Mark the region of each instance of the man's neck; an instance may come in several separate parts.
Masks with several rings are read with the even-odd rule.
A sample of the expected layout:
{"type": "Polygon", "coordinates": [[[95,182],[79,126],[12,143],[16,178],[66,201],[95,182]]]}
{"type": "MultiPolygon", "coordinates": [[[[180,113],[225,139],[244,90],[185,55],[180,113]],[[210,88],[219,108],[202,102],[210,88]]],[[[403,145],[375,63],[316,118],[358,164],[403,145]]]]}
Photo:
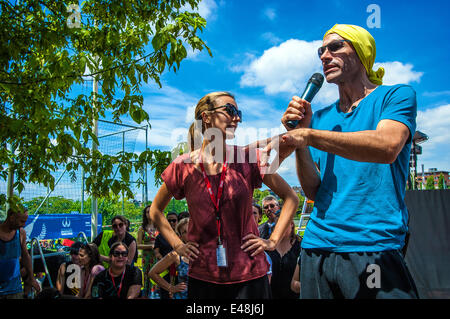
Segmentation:
{"type": "Polygon", "coordinates": [[[358,106],[359,102],[367,96],[378,87],[370,81],[366,75],[362,76],[358,76],[348,82],[342,82],[338,84],[339,90],[340,107],[343,112],[348,113],[353,108],[358,106]]]}

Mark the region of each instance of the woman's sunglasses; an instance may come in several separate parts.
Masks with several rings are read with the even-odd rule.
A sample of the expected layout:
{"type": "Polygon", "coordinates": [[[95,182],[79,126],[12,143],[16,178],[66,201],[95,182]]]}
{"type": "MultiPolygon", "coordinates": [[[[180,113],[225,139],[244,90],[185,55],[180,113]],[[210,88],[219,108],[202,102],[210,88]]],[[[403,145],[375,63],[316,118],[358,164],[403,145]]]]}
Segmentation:
{"type": "Polygon", "coordinates": [[[124,257],[128,257],[128,252],[126,251],[115,251],[111,254],[115,257],[119,257],[120,256],[124,257]]]}
{"type": "Polygon", "coordinates": [[[351,43],[351,41],[345,39],[343,40],[337,40],[330,43],[324,46],[318,48],[318,55],[320,59],[323,54],[328,47],[329,52],[335,52],[343,47],[345,42],[351,43]]]}
{"type": "Polygon", "coordinates": [[[242,111],[237,109],[236,106],[230,103],[227,103],[227,104],[210,109],[208,110],[210,111],[215,110],[220,108],[225,107],[225,111],[232,117],[237,116],[239,117],[239,122],[242,122],[242,111]]]}

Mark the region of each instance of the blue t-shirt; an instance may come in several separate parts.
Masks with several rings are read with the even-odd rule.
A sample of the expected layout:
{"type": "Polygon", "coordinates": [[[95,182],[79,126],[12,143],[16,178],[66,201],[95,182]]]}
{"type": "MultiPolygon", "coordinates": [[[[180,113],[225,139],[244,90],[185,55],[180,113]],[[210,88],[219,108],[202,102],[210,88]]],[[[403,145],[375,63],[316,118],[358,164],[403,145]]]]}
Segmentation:
{"type": "Polygon", "coordinates": [[[411,136],[393,164],[383,164],[354,161],[310,147],[312,159],[319,165],[321,183],[315,198],[314,207],[302,241],[302,248],[316,248],[337,252],[382,251],[402,248],[407,228],[408,212],[404,200],[412,137],[415,133],[417,105],[415,91],[408,85],[396,85],[394,86],[380,86],[362,100],[353,112],[345,113],[340,110],[339,101],[328,107],[315,112],[310,128],[340,132],[354,132],[366,130],[375,130],[379,122],[384,119],[394,120],[405,124],[409,129],[411,136]]]}

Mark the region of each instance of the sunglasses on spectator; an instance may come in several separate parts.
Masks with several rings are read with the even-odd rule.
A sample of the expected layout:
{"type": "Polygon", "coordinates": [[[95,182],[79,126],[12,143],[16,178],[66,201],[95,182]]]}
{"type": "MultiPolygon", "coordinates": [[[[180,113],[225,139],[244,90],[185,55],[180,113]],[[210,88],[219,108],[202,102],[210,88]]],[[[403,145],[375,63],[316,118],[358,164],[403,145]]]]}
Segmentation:
{"type": "Polygon", "coordinates": [[[113,229],[117,229],[123,227],[124,225],[124,223],[121,223],[117,224],[113,224],[112,227],[113,229]]]}
{"type": "Polygon", "coordinates": [[[324,46],[318,48],[318,54],[319,58],[324,54],[326,49],[328,48],[329,52],[335,52],[343,47],[345,42],[351,43],[351,41],[345,39],[343,40],[337,40],[330,43],[324,46]]]}
{"type": "Polygon", "coordinates": [[[236,106],[230,103],[227,103],[227,104],[210,109],[208,110],[210,111],[215,110],[220,108],[225,107],[225,111],[232,117],[237,116],[239,117],[239,122],[242,122],[242,111],[240,110],[238,110],[236,106]]]}
{"type": "Polygon", "coordinates": [[[176,223],[177,221],[177,219],[168,219],[169,223],[176,223]]]}
{"type": "Polygon", "coordinates": [[[273,204],[267,204],[269,205],[265,205],[263,208],[266,210],[268,209],[270,208],[268,207],[273,208],[277,205],[273,204]]]}
{"type": "Polygon", "coordinates": [[[115,257],[119,257],[120,256],[124,257],[128,257],[128,252],[126,251],[115,251],[111,254],[115,257]]]}

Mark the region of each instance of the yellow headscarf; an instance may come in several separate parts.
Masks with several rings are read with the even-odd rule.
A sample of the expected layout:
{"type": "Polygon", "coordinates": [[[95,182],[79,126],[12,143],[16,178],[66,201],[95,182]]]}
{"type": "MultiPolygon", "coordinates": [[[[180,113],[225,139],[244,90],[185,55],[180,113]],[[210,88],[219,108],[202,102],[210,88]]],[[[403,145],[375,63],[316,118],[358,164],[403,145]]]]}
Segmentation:
{"type": "Polygon", "coordinates": [[[373,65],[375,61],[376,53],[376,49],[375,40],[369,32],[363,28],[355,25],[335,24],[330,30],[325,33],[324,38],[329,34],[334,33],[338,34],[345,39],[350,41],[355,49],[357,54],[365,68],[368,75],[370,81],[375,84],[381,85],[382,81],[385,71],[383,67],[381,67],[376,71],[372,70],[373,65]]]}

